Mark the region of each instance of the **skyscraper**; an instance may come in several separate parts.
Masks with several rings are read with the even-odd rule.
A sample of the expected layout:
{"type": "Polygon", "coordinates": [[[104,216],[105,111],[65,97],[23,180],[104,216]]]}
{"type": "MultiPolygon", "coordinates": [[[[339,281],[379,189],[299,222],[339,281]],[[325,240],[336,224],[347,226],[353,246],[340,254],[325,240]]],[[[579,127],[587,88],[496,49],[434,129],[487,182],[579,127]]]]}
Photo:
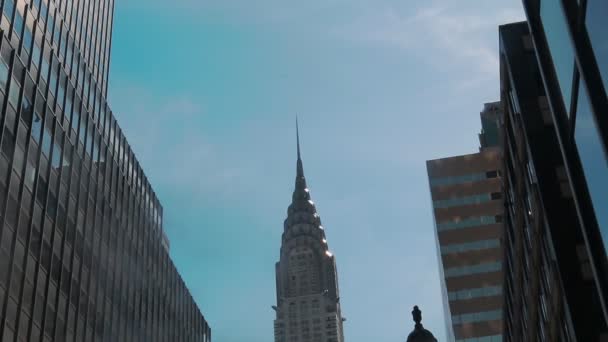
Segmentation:
{"type": "Polygon", "coordinates": [[[480,341],[489,342],[498,342],[502,340],[503,273],[502,268],[503,205],[500,176],[502,163],[501,152],[498,146],[499,138],[498,124],[501,113],[499,103],[487,103],[481,114],[483,128],[479,136],[481,147],[478,153],[426,161],[435,221],[443,295],[449,341],[466,342],[480,341]]]}
{"type": "Polygon", "coordinates": [[[578,218],[577,229],[581,229],[585,243],[584,247],[591,261],[591,274],[595,282],[598,301],[602,306],[604,320],[608,323],[608,190],[608,115],[608,21],[608,2],[603,0],[570,1],[562,0],[523,0],[531,37],[546,95],[550,115],[564,161],[564,177],[571,191],[578,218]]]}
{"type": "Polygon", "coordinates": [[[334,255],[330,252],[323,227],[307,186],[300,154],[299,135],[298,133],[297,154],[297,171],[295,187],[284,225],[280,255],[280,261],[276,263],[276,277],[277,305],[273,307],[277,313],[274,323],[275,342],[344,342],[343,321],[341,313],[336,264],[334,255]]]}
{"type": "Polygon", "coordinates": [[[608,334],[597,285],[591,262],[591,255],[585,241],[566,167],[550,105],[527,22],[522,22],[500,26],[500,40],[501,100],[503,106],[504,168],[503,178],[505,205],[505,234],[504,238],[505,258],[505,341],[521,342],[530,341],[602,341],[608,334]]]}
{"type": "Polygon", "coordinates": [[[210,330],[170,258],[162,227],[162,207],[119,127],[106,101],[114,1],[110,0],[2,0],[0,11],[0,114],[0,338],[3,342],[30,341],[210,341],[210,330]]]}

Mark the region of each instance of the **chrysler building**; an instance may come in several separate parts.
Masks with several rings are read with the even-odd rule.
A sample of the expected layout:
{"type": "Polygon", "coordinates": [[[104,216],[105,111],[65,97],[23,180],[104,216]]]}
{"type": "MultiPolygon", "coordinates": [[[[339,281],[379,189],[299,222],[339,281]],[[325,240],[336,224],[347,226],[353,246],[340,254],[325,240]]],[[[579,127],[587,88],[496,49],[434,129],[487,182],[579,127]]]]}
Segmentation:
{"type": "Polygon", "coordinates": [[[343,342],[343,320],[341,314],[336,265],[334,256],[329,250],[324,230],[306,184],[300,152],[299,135],[297,131],[297,172],[292,201],[285,221],[279,260],[276,264],[276,277],[277,305],[273,307],[277,313],[274,323],[275,342],[343,342]]]}

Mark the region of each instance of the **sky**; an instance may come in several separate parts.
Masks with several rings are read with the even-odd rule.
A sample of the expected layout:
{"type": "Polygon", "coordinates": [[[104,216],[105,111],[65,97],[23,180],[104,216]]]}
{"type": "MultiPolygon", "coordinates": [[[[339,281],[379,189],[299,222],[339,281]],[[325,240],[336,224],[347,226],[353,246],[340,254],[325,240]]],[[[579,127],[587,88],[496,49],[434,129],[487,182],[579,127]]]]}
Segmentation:
{"type": "Polygon", "coordinates": [[[478,148],[479,115],[484,103],[499,100],[498,25],[525,19],[520,0],[316,0],[300,1],[268,0],[118,0],[115,10],[108,102],[164,208],[164,228],[171,242],[171,256],[211,328],[214,342],[273,342],[275,291],[274,263],[278,261],[284,219],[294,186],[296,167],[295,116],[299,118],[303,163],[309,187],[326,231],[329,245],[337,260],[346,342],[404,341],[413,327],[411,312],[413,305],[421,306],[424,324],[442,342],[446,338],[431,204],[425,160],[475,152],[478,148]]]}

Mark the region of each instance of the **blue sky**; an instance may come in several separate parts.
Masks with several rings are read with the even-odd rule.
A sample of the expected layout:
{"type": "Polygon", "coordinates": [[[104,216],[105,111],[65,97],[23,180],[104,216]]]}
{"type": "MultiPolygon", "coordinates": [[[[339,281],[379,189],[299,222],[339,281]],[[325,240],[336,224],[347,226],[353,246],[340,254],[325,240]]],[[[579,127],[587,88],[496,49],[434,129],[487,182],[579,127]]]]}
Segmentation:
{"type": "Polygon", "coordinates": [[[305,175],[327,232],[329,244],[337,259],[347,342],[379,341],[404,341],[413,326],[410,312],[413,305],[421,305],[425,325],[444,341],[444,328],[431,209],[425,165],[427,159],[474,152],[478,148],[479,114],[483,104],[498,99],[498,24],[524,19],[519,0],[405,0],[316,0],[293,2],[278,0],[120,0],[116,2],[109,91],[110,103],[129,141],[164,206],[164,227],[171,241],[171,255],[212,329],[215,342],[268,342],[273,340],[274,264],[278,259],[281,233],[295,179],[295,115],[299,115],[305,175]]]}

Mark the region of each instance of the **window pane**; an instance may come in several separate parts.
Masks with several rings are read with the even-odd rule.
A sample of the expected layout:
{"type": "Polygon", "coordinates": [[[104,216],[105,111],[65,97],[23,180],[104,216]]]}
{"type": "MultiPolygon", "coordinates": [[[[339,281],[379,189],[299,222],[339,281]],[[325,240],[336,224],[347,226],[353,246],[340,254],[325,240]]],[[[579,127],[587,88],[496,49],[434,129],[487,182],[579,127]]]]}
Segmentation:
{"type": "Polygon", "coordinates": [[[608,26],[606,23],[606,18],[608,18],[608,2],[605,0],[588,0],[587,6],[586,25],[589,36],[598,65],[605,89],[608,89],[608,26]]]}
{"type": "Polygon", "coordinates": [[[41,131],[43,122],[41,116],[38,112],[34,112],[34,116],[32,128],[32,136],[36,142],[39,142],[40,136],[41,131]]]}
{"type": "Polygon", "coordinates": [[[14,11],[14,0],[5,0],[4,3],[4,7],[3,11],[7,18],[11,19],[13,11],[14,11]]]}
{"type": "Polygon", "coordinates": [[[574,62],[574,55],[565,17],[561,5],[561,0],[543,0],[541,3],[541,17],[547,41],[557,77],[561,90],[566,110],[568,113],[570,108],[574,62]]]}
{"type": "Polygon", "coordinates": [[[8,79],[8,68],[6,64],[2,62],[0,62],[0,88],[4,91],[5,91],[8,79]]]}
{"type": "Polygon", "coordinates": [[[608,190],[608,167],[605,153],[602,146],[602,142],[591,110],[587,93],[582,81],[579,93],[575,130],[575,139],[576,145],[580,158],[591,199],[605,247],[608,246],[608,190]]]}
{"type": "Polygon", "coordinates": [[[42,148],[43,153],[47,156],[47,159],[50,155],[52,140],[51,135],[49,131],[50,130],[44,129],[42,148]]]}
{"type": "Polygon", "coordinates": [[[18,104],[20,88],[19,84],[18,84],[14,78],[13,79],[13,80],[10,87],[9,94],[9,101],[17,111],[18,108],[18,104]]]}

